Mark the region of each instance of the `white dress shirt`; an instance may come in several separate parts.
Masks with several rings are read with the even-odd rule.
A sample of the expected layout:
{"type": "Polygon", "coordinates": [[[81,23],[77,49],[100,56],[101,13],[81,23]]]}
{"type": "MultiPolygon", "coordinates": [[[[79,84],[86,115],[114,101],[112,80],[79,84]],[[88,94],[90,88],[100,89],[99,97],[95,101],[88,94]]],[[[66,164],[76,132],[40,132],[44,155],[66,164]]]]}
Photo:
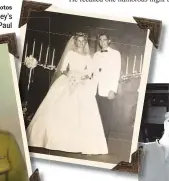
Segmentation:
{"type": "Polygon", "coordinates": [[[121,70],[121,56],[120,52],[109,47],[107,48],[107,52],[103,52],[99,51],[94,54],[93,60],[94,74],[95,79],[96,77],[98,88],[98,93],[99,95],[104,97],[108,97],[109,92],[112,91],[115,93],[117,93],[120,76],[121,70]]]}

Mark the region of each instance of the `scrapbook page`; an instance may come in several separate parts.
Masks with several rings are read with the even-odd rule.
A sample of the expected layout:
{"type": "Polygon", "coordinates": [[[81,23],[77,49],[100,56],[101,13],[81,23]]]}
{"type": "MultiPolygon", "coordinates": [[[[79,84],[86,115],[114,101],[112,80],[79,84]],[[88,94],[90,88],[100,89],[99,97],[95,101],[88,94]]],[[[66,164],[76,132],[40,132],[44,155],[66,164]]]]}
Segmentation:
{"type": "Polygon", "coordinates": [[[138,173],[139,168],[140,150],[138,150],[138,140],[144,99],[153,45],[157,48],[161,23],[160,21],[134,17],[129,17],[123,19],[111,16],[107,17],[93,14],[86,14],[58,9],[51,4],[24,1],[22,7],[20,22],[22,50],[23,51],[19,84],[22,106],[28,141],[29,148],[32,157],[54,160],[91,166],[109,169],[114,169],[138,173]],[[155,27],[156,33],[152,33],[155,27]],[[149,27],[152,26],[150,32],[149,27]]]}

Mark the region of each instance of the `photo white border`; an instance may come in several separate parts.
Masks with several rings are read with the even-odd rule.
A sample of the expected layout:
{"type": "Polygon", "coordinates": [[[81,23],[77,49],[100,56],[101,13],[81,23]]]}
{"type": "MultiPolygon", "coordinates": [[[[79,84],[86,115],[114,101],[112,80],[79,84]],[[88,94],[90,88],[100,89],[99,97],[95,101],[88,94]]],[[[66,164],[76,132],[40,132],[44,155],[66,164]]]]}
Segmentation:
{"type": "MultiPolygon", "coordinates": [[[[17,77],[15,65],[15,57],[10,52],[9,54],[8,44],[4,43],[5,44],[0,44],[0,46],[6,46],[9,58],[10,67],[11,69],[13,82],[10,83],[12,83],[14,87],[16,103],[16,107],[18,111],[18,115],[20,128],[21,132],[22,142],[24,153],[24,159],[26,164],[28,176],[29,177],[33,174],[32,173],[32,169],[31,164],[29,151],[28,146],[26,134],[24,120],[23,116],[21,103],[19,90],[17,77]]],[[[28,181],[29,179],[28,177],[28,181]]]]}
{"type": "MultiPolygon", "coordinates": [[[[142,113],[146,88],[148,77],[149,69],[151,58],[152,51],[153,47],[153,43],[150,41],[149,37],[150,31],[148,30],[146,41],[144,56],[143,61],[142,74],[140,83],[139,94],[137,104],[136,114],[135,119],[133,133],[131,148],[129,162],[131,162],[131,157],[134,152],[138,149],[138,139],[140,128],[142,113]]],[[[72,163],[83,165],[96,167],[108,169],[111,169],[117,165],[108,163],[93,161],[86,160],[73,158],[64,157],[51,155],[36,153],[32,153],[31,151],[30,156],[32,157],[44,159],[48,160],[72,163]]],[[[117,21],[130,23],[137,24],[133,17],[123,17],[112,15],[106,16],[108,15],[104,15],[93,13],[79,12],[71,10],[59,8],[53,5],[50,6],[50,7],[45,10],[44,11],[74,15],[101,19],[117,21]]],[[[20,28],[21,42],[21,52],[23,53],[24,44],[26,31],[27,27],[27,23],[20,28]]],[[[21,58],[20,62],[22,62],[22,55],[21,58]]]]}

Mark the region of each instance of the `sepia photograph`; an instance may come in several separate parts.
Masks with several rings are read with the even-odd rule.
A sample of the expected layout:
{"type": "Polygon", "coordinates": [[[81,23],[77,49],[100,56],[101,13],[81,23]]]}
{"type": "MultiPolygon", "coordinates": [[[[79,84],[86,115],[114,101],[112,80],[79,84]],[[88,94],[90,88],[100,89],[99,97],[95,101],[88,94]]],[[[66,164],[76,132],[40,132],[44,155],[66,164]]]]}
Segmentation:
{"type": "MultiPolygon", "coordinates": [[[[31,173],[31,166],[28,147],[24,125],[24,122],[22,112],[21,102],[17,102],[20,99],[19,94],[18,82],[16,77],[14,55],[9,52],[7,44],[0,44],[1,63],[0,72],[0,80],[1,84],[0,95],[0,126],[0,181],[28,181],[31,173]]],[[[0,36],[1,40],[2,40],[2,35],[0,36]]]]}
{"type": "Polygon", "coordinates": [[[19,84],[20,93],[29,149],[33,157],[62,161],[110,169],[122,161],[131,162],[131,155],[137,150],[143,104],[147,81],[152,48],[153,44],[149,39],[149,30],[140,28],[134,19],[124,20],[95,16],[86,16],[82,14],[60,11],[53,8],[47,10],[49,11],[33,12],[32,11],[25,26],[21,27],[21,31],[23,50],[19,84]]]}

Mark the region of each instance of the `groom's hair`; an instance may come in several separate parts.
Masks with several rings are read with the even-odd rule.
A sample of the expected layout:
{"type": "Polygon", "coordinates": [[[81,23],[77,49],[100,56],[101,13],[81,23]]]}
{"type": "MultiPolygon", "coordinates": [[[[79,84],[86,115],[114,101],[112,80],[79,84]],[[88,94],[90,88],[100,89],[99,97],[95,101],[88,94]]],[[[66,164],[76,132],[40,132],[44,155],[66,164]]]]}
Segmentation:
{"type": "Polygon", "coordinates": [[[106,36],[109,41],[110,39],[110,35],[108,33],[102,32],[99,34],[98,35],[97,39],[99,40],[101,36],[106,36]]]}

